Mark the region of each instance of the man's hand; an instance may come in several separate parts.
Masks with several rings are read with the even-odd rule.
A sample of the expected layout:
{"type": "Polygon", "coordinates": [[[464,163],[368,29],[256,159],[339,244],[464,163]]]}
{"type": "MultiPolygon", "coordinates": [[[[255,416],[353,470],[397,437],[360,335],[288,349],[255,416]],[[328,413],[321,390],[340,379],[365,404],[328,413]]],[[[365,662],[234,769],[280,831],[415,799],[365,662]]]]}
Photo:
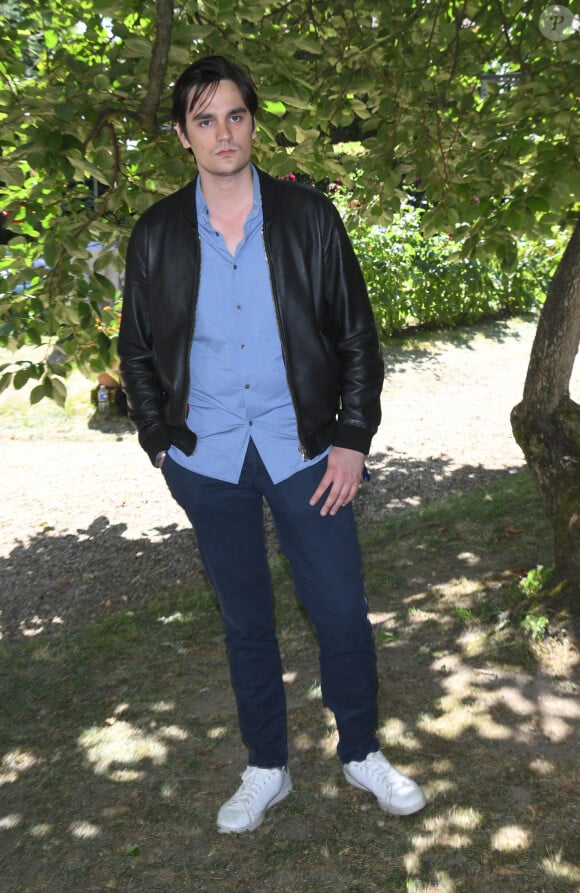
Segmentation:
{"type": "Polygon", "coordinates": [[[310,506],[316,505],[328,490],[327,497],[320,511],[321,516],[335,515],[339,509],[351,502],[357,493],[361,480],[365,457],[363,453],[349,449],[334,446],[328,455],[326,471],[319,485],[310,500],[310,506]]]}

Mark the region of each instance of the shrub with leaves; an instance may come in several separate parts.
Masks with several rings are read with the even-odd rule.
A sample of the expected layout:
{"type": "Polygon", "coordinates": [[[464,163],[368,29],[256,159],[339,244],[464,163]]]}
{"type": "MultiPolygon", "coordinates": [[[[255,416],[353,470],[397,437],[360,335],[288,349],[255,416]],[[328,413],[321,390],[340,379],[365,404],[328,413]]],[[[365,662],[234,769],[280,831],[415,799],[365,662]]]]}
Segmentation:
{"type": "Polygon", "coordinates": [[[555,230],[552,239],[540,244],[524,239],[519,240],[517,262],[509,267],[492,258],[459,257],[456,242],[444,233],[425,237],[421,230],[422,210],[407,204],[388,226],[373,224],[370,220],[353,214],[345,197],[336,200],[344,216],[365,276],[377,322],[383,337],[400,334],[409,327],[435,328],[470,324],[492,316],[532,311],[540,307],[560,256],[564,249],[567,237],[555,230]]]}

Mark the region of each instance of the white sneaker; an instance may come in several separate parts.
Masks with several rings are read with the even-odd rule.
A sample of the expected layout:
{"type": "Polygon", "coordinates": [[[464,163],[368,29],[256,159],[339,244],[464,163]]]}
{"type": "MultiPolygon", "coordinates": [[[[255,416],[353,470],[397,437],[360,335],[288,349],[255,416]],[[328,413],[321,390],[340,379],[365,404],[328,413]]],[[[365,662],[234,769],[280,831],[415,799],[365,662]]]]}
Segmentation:
{"type": "Polygon", "coordinates": [[[292,789],[292,784],[289,772],[287,768],[264,769],[256,767],[248,766],[242,775],[242,784],[232,798],[225,802],[219,810],[217,822],[218,831],[222,833],[238,833],[255,830],[263,821],[266,810],[286,797],[292,789]]]}
{"type": "Polygon", "coordinates": [[[427,802],[425,795],[421,789],[416,783],[393,767],[380,751],[369,754],[363,762],[351,762],[343,765],[343,769],[346,780],[353,786],[370,792],[376,796],[381,809],[392,814],[401,816],[413,814],[424,808],[427,802]]]}

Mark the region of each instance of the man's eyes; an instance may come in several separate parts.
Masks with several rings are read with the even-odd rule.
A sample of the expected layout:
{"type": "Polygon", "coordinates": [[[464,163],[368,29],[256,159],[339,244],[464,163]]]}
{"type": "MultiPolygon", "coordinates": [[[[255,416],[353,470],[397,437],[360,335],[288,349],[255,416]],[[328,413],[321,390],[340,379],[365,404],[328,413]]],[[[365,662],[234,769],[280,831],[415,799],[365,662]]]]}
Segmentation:
{"type": "MultiPolygon", "coordinates": [[[[202,128],[206,128],[210,126],[215,123],[213,119],[198,119],[197,122],[198,126],[202,128]]],[[[245,116],[241,113],[237,113],[230,116],[229,120],[234,123],[241,123],[245,116]]]]}

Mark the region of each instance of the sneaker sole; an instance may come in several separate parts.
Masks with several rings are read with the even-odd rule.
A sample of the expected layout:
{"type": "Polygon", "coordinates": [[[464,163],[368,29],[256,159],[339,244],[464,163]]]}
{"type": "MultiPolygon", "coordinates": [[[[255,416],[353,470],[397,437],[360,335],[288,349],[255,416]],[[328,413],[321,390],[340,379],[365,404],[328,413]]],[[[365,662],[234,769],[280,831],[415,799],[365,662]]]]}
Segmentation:
{"type": "Polygon", "coordinates": [[[233,828],[222,825],[218,822],[217,827],[218,832],[223,834],[230,833],[243,833],[255,830],[261,825],[265,817],[266,811],[287,797],[293,789],[292,780],[288,778],[281,789],[267,805],[262,813],[261,813],[248,825],[242,828],[233,828]]]}
{"type": "Polygon", "coordinates": [[[405,816],[415,814],[424,808],[427,804],[427,800],[422,791],[418,792],[422,795],[415,802],[403,807],[397,807],[380,800],[373,791],[358,782],[344,769],[344,775],[348,783],[357,789],[365,791],[376,797],[378,804],[383,811],[396,816],[405,816]]]}

